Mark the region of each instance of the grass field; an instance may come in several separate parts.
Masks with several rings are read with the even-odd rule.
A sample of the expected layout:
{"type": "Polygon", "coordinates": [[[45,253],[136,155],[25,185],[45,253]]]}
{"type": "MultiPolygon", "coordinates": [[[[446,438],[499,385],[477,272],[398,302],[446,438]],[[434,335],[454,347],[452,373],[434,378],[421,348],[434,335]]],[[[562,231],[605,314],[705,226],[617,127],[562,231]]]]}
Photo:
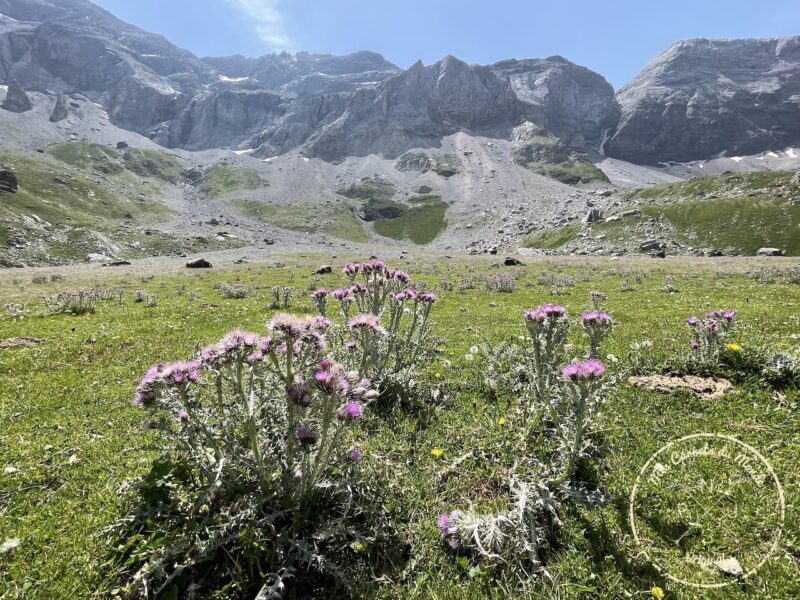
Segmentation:
{"type": "MultiPolygon", "coordinates": [[[[441,296],[432,316],[436,334],[442,339],[440,359],[426,366],[420,376],[443,385],[448,401],[422,414],[396,410],[386,415],[369,415],[360,434],[364,469],[374,470],[385,484],[385,506],[409,550],[405,563],[353,572],[359,597],[439,599],[473,598],[650,598],[653,586],[664,588],[667,598],[800,598],[800,469],[796,463],[800,447],[800,395],[796,389],[776,390],[759,383],[741,383],[721,400],[703,400],[687,395],[662,395],[620,384],[607,399],[594,434],[605,449],[583,465],[612,501],[604,506],[565,505],[563,533],[547,554],[544,574],[532,577],[511,566],[490,567],[469,557],[455,557],[443,544],[436,528],[437,515],[455,508],[489,510],[506,502],[506,475],[514,461],[515,397],[492,397],[478,391],[475,368],[467,356],[471,346],[525,334],[520,312],[548,302],[563,304],[575,315],[586,309],[591,289],[608,295],[607,308],[618,323],[604,351],[619,358],[618,369],[630,366],[631,345],[651,341],[650,360],[657,365],[687,352],[686,317],[720,307],[737,309],[740,321],[735,340],[745,348],[757,346],[797,353],[800,336],[800,285],[774,267],[791,268],[792,262],[666,260],[662,262],[554,259],[520,269],[513,293],[487,292],[483,277],[497,274],[488,261],[426,257],[394,262],[441,296]],[[779,551],[748,582],[700,592],[669,581],[648,563],[634,540],[627,519],[627,501],[640,468],[667,441],[698,432],[726,433],[754,446],[768,459],[785,490],[787,513],[779,551]],[[665,275],[673,275],[676,294],[665,291],[665,275]]],[[[0,351],[0,542],[18,539],[18,546],[0,549],[0,598],[99,598],[103,593],[111,549],[104,530],[126,511],[120,486],[145,474],[158,453],[157,438],[143,429],[148,414],[130,403],[141,374],[153,363],[192,355],[196,349],[236,327],[260,332],[275,311],[268,309],[272,285],[290,285],[296,289],[291,311],[313,314],[308,292],[320,285],[332,289],[342,280],[338,273],[314,278],[310,273],[330,256],[277,256],[284,267],[265,262],[194,274],[142,265],[121,271],[55,270],[0,272],[0,304],[26,304],[24,317],[0,316],[0,340],[27,336],[42,340],[41,344],[0,351]],[[80,317],[48,314],[38,296],[68,289],[100,288],[122,289],[124,299],[101,301],[95,313],[80,317]],[[214,286],[224,282],[244,284],[253,290],[244,300],[223,299],[214,286]],[[158,297],[157,306],[149,308],[131,299],[137,289],[158,297]],[[66,278],[52,283],[46,276],[54,274],[66,278]],[[32,283],[32,276],[44,277],[46,283],[32,283]]],[[[744,501],[743,511],[758,509],[744,501]]],[[[577,331],[570,341],[581,345],[577,331]]]]}
{"type": "Polygon", "coordinates": [[[241,191],[256,190],[270,184],[262,179],[256,170],[221,163],[210,166],[206,171],[202,187],[203,192],[214,199],[230,195],[241,191]]]}

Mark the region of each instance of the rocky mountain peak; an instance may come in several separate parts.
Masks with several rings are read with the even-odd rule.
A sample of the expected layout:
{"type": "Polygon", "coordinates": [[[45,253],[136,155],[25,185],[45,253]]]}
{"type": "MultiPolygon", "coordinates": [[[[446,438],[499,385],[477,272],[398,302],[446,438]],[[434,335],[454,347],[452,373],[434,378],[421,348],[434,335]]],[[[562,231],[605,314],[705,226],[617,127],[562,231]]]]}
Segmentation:
{"type": "Polygon", "coordinates": [[[605,148],[608,155],[635,162],[652,163],[705,159],[719,154],[736,155],[754,154],[767,149],[782,149],[800,141],[800,36],[786,38],[729,40],[694,39],[676,43],[657,56],[635,79],[621,89],[617,96],[621,109],[620,124],[605,148]]]}

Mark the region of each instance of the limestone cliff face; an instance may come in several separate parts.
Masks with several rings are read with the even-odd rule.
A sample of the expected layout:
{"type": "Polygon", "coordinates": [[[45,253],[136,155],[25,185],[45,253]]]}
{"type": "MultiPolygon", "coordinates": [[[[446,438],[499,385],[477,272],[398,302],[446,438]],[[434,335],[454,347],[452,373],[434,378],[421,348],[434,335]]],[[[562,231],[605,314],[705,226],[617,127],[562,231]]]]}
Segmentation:
{"type": "Polygon", "coordinates": [[[601,75],[558,56],[545,59],[511,60],[495,64],[492,71],[509,80],[518,98],[531,106],[527,112],[527,117],[556,135],[569,146],[580,149],[588,147],[599,148],[604,138],[604,133],[616,126],[619,116],[619,109],[613,88],[601,75]]]}
{"type": "Polygon", "coordinates": [[[732,155],[752,154],[771,149],[780,149],[800,143],[800,36],[776,39],[756,40],[712,40],[700,39],[677,43],[658,56],[630,83],[618,93],[622,117],[616,132],[606,146],[606,155],[630,161],[644,163],[706,159],[723,152],[732,155]]]}
{"type": "Polygon", "coordinates": [[[488,67],[466,64],[451,55],[428,67],[418,63],[404,71],[371,51],[341,56],[303,53],[247,58],[240,56],[201,59],[164,39],[123,22],[87,0],[0,0],[0,84],[20,83],[9,90],[8,110],[25,110],[24,93],[34,91],[52,95],[81,93],[104,107],[115,125],[141,133],[166,146],[196,150],[217,147],[253,148],[260,157],[295,151],[329,161],[374,153],[393,158],[414,147],[435,147],[444,136],[463,131],[508,139],[515,128],[526,122],[545,129],[573,152],[594,150],[638,164],[706,159],[719,154],[750,154],[800,144],[800,37],[765,40],[692,40],[671,46],[617,94],[602,76],[557,56],[544,59],[507,60],[488,67]]]}

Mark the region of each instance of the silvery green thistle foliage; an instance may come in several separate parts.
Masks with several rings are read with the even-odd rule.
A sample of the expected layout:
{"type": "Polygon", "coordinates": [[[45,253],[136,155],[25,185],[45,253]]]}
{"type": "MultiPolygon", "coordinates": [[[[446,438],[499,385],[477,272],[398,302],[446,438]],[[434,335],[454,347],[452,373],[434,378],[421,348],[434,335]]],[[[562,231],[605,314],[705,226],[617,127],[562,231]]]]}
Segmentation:
{"type": "Polygon", "coordinates": [[[530,348],[528,368],[533,397],[523,406],[525,427],[529,429],[538,419],[536,407],[543,409],[553,402],[558,380],[558,366],[563,363],[570,324],[566,309],[562,306],[548,304],[522,314],[530,336],[530,348]]]}
{"type": "Polygon", "coordinates": [[[346,449],[340,447],[349,424],[363,417],[363,404],[376,395],[369,381],[324,357],[328,348],[325,334],[332,325],[326,319],[276,315],[269,324],[270,337],[242,331],[231,332],[218,343],[202,350],[195,361],[153,366],[145,376],[136,391],[135,403],[152,409],[160,415],[172,415],[173,419],[164,423],[161,430],[175,445],[189,456],[204,484],[214,485],[230,476],[242,483],[255,482],[264,494],[276,494],[276,476],[284,482],[277,493],[303,503],[334,466],[345,461],[346,449]]]}
{"type": "Polygon", "coordinates": [[[718,367],[736,317],[736,312],[732,310],[716,310],[707,314],[706,318],[691,317],[687,320],[687,324],[693,333],[693,338],[690,343],[690,347],[694,354],[694,358],[704,367],[713,369],[718,367]]]}
{"type": "Polygon", "coordinates": [[[283,586],[284,579],[302,570],[329,568],[331,573],[339,573],[320,553],[314,531],[324,529],[326,538],[351,541],[357,526],[351,516],[360,509],[354,497],[360,475],[356,466],[363,454],[353,441],[356,425],[365,416],[365,407],[378,396],[370,380],[331,359],[327,337],[332,323],[326,319],[279,314],[269,322],[269,335],[234,330],[217,343],[201,350],[195,360],[151,367],[137,387],[134,403],[154,412],[155,426],[165,441],[165,458],[191,476],[171,481],[174,499],[143,519],[133,512],[124,537],[134,536],[144,546],[127,548],[125,558],[126,582],[140,592],[158,594],[183,573],[200,568],[216,572],[216,583],[223,587],[236,572],[251,574],[238,585],[253,586],[252,573],[263,573],[262,591],[283,586]],[[154,546],[146,545],[155,533],[158,537],[154,546]]]}
{"type": "Polygon", "coordinates": [[[330,292],[322,288],[311,294],[312,301],[322,317],[332,316],[332,305],[338,308],[338,321],[334,331],[345,351],[339,358],[350,369],[358,371],[361,376],[379,383],[386,383],[390,380],[403,386],[408,386],[413,377],[416,366],[431,354],[431,332],[430,315],[437,298],[433,293],[419,291],[412,286],[411,278],[403,271],[390,269],[382,261],[374,260],[361,264],[347,263],[342,270],[351,285],[330,292]]]}

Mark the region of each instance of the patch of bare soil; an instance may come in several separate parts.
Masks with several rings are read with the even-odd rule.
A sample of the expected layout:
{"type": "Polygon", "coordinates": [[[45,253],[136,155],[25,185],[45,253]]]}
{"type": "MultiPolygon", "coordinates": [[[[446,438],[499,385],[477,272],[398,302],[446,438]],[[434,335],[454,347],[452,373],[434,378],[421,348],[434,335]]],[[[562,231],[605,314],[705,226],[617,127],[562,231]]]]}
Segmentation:
{"type": "Polygon", "coordinates": [[[28,347],[33,346],[44,343],[44,340],[37,339],[33,338],[10,338],[12,339],[0,340],[0,350],[5,349],[12,349],[22,347],[28,347]]]}
{"type": "Polygon", "coordinates": [[[668,374],[666,375],[655,375],[631,377],[628,382],[633,386],[667,394],[677,391],[684,391],[708,400],[718,400],[725,394],[733,390],[733,386],[729,381],[719,378],[706,378],[690,375],[668,374]]]}

